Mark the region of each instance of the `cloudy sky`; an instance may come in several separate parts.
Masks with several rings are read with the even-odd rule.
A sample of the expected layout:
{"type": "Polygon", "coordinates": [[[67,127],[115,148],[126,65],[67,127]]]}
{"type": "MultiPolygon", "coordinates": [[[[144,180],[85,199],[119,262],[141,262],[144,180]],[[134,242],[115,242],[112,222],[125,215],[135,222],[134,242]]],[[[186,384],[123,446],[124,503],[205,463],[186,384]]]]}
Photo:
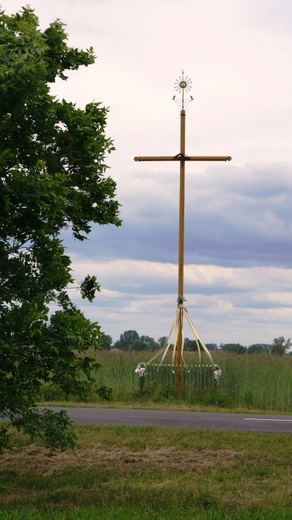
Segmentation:
{"type": "MultiPolygon", "coordinates": [[[[117,181],[117,197],[121,205],[122,228],[94,227],[87,243],[78,244],[67,237],[66,242],[73,263],[74,275],[79,282],[88,273],[96,275],[103,289],[93,304],[86,304],[75,292],[73,296],[87,316],[101,324],[103,330],[115,340],[126,330],[133,329],[156,339],[169,333],[175,313],[177,294],[177,256],[179,163],[137,163],[132,159],[137,155],[176,155],[179,151],[179,109],[173,101],[175,79],[184,71],[191,80],[193,101],[188,107],[186,121],[186,153],[190,155],[232,155],[230,163],[186,163],[185,290],[186,306],[204,341],[218,343],[239,342],[243,344],[270,343],[277,336],[292,337],[292,63],[292,1],[288,0],[33,0],[0,0],[3,9],[9,14],[17,11],[27,3],[34,9],[44,30],[56,17],[65,22],[70,45],[82,48],[93,46],[97,57],[95,65],[69,74],[69,80],[54,85],[54,94],[75,102],[80,108],[94,99],[109,107],[108,133],[115,141],[116,151],[109,156],[110,175],[117,181]]],[[[186,326],[185,336],[192,337],[186,326]]]]}

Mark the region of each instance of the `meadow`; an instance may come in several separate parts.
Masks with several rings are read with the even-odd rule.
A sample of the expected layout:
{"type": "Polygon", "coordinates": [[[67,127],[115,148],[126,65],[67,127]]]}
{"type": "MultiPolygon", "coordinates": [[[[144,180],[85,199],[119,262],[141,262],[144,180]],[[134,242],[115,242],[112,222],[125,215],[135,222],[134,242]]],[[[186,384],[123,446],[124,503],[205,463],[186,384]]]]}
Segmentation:
{"type": "MultiPolygon", "coordinates": [[[[146,375],[144,388],[140,392],[139,377],[135,372],[138,362],[147,362],[153,356],[153,352],[132,352],[99,350],[93,354],[102,367],[96,372],[92,395],[88,396],[88,401],[112,401],[116,403],[140,406],[147,403],[152,406],[165,406],[173,404],[183,404],[209,408],[222,408],[235,411],[246,410],[255,410],[265,412],[291,413],[292,377],[292,356],[273,356],[265,353],[249,355],[244,355],[217,352],[213,354],[214,360],[222,369],[222,375],[218,384],[214,381],[210,384],[196,384],[196,375],[189,377],[180,395],[176,394],[174,378],[173,384],[163,377],[163,370],[159,369],[155,376],[146,375]]],[[[188,366],[194,367],[198,362],[196,353],[186,352],[185,361],[188,366]]],[[[44,400],[52,399],[59,401],[63,397],[47,389],[43,396],[44,400]]],[[[171,363],[169,358],[165,363],[171,363]]]]}
{"type": "Polygon", "coordinates": [[[179,428],[108,426],[77,426],[79,442],[74,451],[51,453],[39,444],[16,432],[12,432],[15,449],[5,452],[1,458],[0,477],[0,520],[75,520],[79,519],[92,520],[178,520],[292,520],[291,485],[292,440],[290,435],[202,430],[190,430],[179,428]]]}
{"type": "MultiPolygon", "coordinates": [[[[0,461],[0,520],[129,520],[238,520],[292,520],[291,480],[292,436],[286,434],[201,430],[174,428],[112,426],[75,426],[78,434],[78,445],[74,451],[51,453],[39,443],[11,429],[13,450],[6,450],[0,461]]],[[[167,368],[168,375],[155,369],[151,377],[149,368],[143,390],[139,384],[139,378],[135,371],[138,363],[148,361],[154,354],[150,352],[142,353],[103,350],[93,353],[101,367],[96,372],[92,390],[85,405],[124,407],[146,407],[159,408],[242,411],[246,409],[253,411],[291,413],[291,382],[292,356],[246,355],[215,353],[215,361],[223,369],[219,383],[202,377],[199,384],[191,379],[198,377],[197,358],[195,353],[186,353],[186,364],[194,369],[188,370],[183,392],[177,395],[171,368],[167,368]]],[[[42,400],[69,405],[56,388],[44,386],[42,400]]],[[[74,396],[68,396],[74,406],[74,396]]]]}

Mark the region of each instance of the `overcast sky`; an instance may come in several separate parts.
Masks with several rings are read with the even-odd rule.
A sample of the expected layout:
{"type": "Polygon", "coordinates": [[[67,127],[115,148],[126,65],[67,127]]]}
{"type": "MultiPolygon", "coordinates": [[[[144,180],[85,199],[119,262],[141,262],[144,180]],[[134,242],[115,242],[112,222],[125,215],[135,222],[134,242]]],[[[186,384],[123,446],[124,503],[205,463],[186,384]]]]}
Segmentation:
{"type": "MultiPolygon", "coordinates": [[[[104,332],[116,340],[124,330],[134,329],[156,339],[169,334],[177,305],[177,252],[179,163],[137,163],[132,159],[137,155],[176,155],[179,151],[179,109],[173,101],[175,79],[184,72],[192,81],[193,102],[188,106],[186,120],[186,153],[190,155],[232,155],[230,163],[186,163],[185,294],[186,306],[204,341],[218,343],[238,342],[248,346],[254,343],[271,343],[276,336],[292,337],[292,22],[292,1],[287,0],[31,0],[28,4],[34,8],[43,30],[58,17],[65,23],[70,45],[82,48],[93,46],[97,57],[95,65],[69,73],[69,80],[54,85],[53,93],[72,101],[81,107],[94,100],[110,108],[107,133],[115,142],[116,150],[108,158],[110,174],[117,182],[117,197],[121,205],[122,228],[95,226],[86,244],[74,242],[67,236],[66,241],[76,279],[80,282],[87,273],[96,275],[103,289],[93,304],[87,304],[73,291],[73,296],[87,317],[100,323],[104,332]]],[[[26,2],[19,0],[0,0],[3,9],[9,14],[18,11],[26,2]]],[[[186,325],[185,336],[192,337],[186,325]]]]}

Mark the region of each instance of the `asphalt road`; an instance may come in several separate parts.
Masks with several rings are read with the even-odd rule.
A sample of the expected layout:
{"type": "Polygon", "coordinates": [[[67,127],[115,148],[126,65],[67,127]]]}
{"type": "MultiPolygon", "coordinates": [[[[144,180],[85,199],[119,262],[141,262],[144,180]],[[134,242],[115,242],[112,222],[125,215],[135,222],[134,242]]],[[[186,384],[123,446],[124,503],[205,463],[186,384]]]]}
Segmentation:
{"type": "Polygon", "coordinates": [[[148,410],[101,408],[53,408],[57,411],[65,409],[72,421],[80,424],[95,425],[119,425],[142,426],[177,427],[196,429],[230,430],[245,431],[254,431],[280,433],[292,433],[292,415],[271,415],[227,413],[205,412],[179,411],[148,410]]]}

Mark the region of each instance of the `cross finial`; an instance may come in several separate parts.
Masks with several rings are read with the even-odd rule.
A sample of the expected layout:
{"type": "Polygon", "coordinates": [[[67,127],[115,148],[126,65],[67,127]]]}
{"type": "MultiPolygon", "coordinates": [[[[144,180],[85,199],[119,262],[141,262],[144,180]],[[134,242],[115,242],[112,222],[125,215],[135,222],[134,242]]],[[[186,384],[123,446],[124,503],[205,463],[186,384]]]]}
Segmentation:
{"type": "Polygon", "coordinates": [[[182,70],[182,74],[179,78],[175,80],[174,86],[176,91],[183,96],[179,99],[176,99],[176,96],[173,97],[173,99],[181,110],[185,110],[190,102],[194,99],[191,95],[189,99],[185,98],[185,93],[187,93],[191,90],[192,86],[192,81],[188,76],[184,76],[184,70],[182,70]]]}

